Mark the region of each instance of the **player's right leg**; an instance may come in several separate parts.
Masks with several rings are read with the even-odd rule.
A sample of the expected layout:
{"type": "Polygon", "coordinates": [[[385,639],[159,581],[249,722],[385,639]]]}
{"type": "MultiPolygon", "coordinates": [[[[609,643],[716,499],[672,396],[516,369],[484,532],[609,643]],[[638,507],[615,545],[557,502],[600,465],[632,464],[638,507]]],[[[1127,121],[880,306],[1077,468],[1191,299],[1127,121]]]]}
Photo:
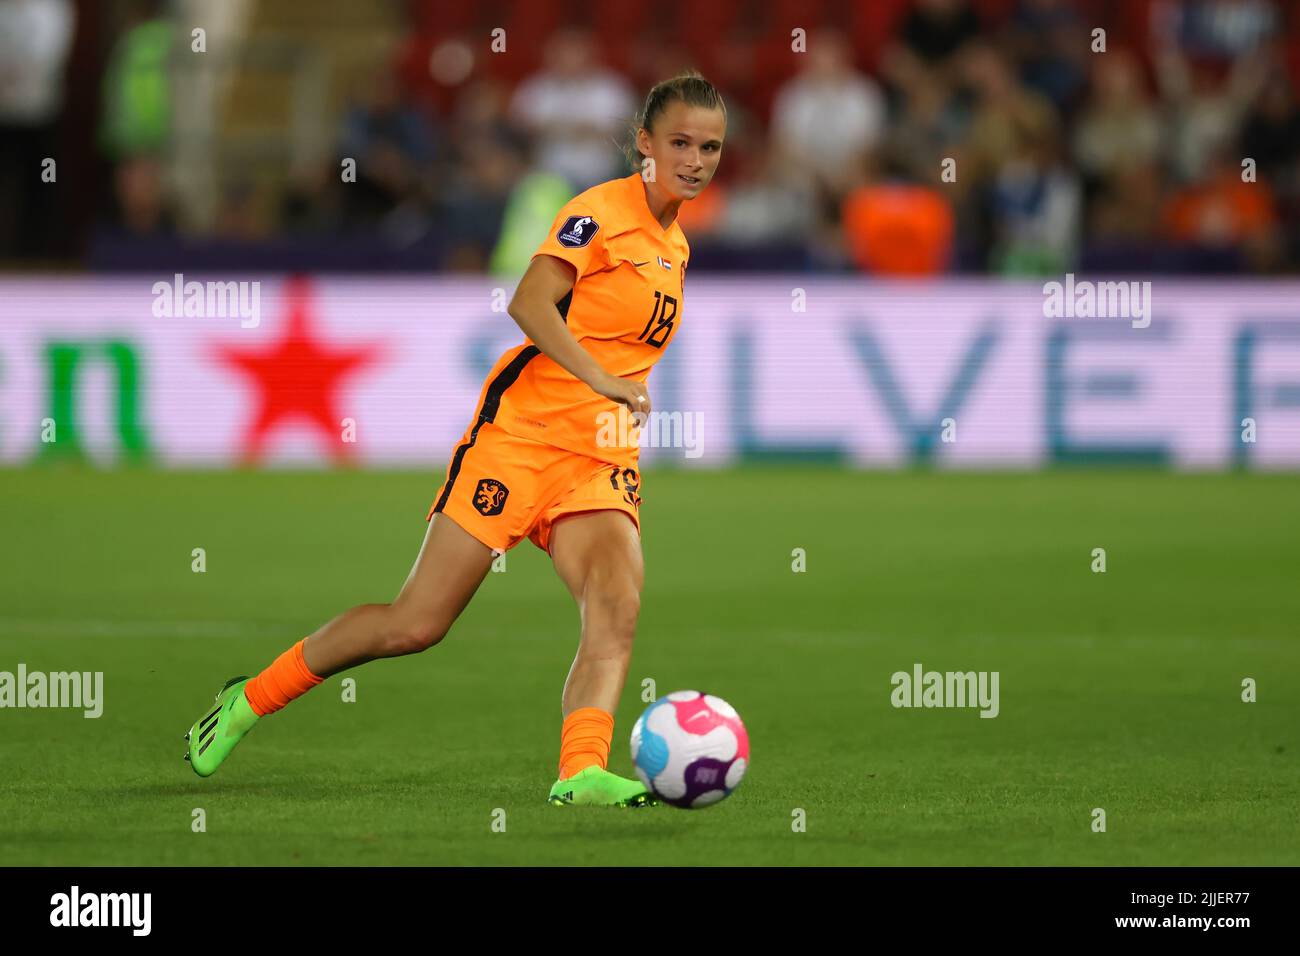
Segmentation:
{"type": "Polygon", "coordinates": [[[374,659],[417,653],[438,644],[469,602],[489,570],[494,552],[442,513],[432,519],[418,557],[398,597],[390,604],[367,604],[350,609],[286,651],[255,678],[232,678],[217,695],[216,704],[207,708],[185,736],[189,744],[186,758],[199,776],[210,776],[260,718],[277,710],[333,674],[374,659]]]}

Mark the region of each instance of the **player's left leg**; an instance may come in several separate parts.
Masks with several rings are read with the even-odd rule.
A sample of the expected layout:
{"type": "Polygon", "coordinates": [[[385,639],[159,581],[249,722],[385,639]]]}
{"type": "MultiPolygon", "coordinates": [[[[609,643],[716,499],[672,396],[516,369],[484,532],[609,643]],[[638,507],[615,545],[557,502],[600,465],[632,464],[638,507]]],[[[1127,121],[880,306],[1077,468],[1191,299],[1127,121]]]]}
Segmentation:
{"type": "Polygon", "coordinates": [[[555,568],[580,608],[581,634],[578,651],[564,686],[560,778],[551,791],[551,803],[589,803],[641,806],[656,802],[639,782],[616,776],[606,771],[616,710],[629,669],[638,616],[644,571],[639,532],[628,515],[616,510],[602,510],[564,516],[550,530],[549,549],[555,568]]]}

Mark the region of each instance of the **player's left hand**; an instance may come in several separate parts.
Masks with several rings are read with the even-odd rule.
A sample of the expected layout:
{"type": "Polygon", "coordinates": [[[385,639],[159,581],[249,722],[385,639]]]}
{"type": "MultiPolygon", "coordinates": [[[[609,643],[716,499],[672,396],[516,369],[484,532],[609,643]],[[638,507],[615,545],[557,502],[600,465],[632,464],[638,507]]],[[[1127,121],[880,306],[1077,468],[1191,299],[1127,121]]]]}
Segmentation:
{"type": "Polygon", "coordinates": [[[626,379],[610,375],[595,387],[596,391],[603,396],[623,405],[633,413],[639,413],[649,416],[651,409],[651,404],[645,383],[631,379],[626,379]]]}

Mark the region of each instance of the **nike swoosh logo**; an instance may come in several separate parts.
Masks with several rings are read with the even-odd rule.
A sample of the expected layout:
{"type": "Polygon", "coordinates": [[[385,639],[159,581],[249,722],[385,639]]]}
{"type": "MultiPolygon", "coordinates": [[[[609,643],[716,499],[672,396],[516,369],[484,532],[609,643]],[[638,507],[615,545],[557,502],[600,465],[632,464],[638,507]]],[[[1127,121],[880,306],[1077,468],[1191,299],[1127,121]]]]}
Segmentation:
{"type": "Polygon", "coordinates": [[[627,260],[636,267],[639,268],[649,264],[649,259],[644,262],[636,262],[631,260],[627,260]]]}

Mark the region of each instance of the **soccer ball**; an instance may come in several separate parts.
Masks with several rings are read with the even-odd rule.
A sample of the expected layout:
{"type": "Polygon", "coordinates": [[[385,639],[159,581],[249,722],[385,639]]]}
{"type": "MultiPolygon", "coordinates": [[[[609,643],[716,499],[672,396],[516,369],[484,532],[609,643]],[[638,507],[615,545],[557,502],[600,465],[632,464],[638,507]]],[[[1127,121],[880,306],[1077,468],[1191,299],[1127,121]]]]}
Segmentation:
{"type": "Polygon", "coordinates": [[[667,695],[649,706],[635,723],[631,736],[631,753],[636,772],[642,783],[664,802],[682,808],[699,808],[719,802],[738,786],[748,766],[749,746],[747,733],[736,710],[719,697],[694,691],[678,691],[667,695]]]}

